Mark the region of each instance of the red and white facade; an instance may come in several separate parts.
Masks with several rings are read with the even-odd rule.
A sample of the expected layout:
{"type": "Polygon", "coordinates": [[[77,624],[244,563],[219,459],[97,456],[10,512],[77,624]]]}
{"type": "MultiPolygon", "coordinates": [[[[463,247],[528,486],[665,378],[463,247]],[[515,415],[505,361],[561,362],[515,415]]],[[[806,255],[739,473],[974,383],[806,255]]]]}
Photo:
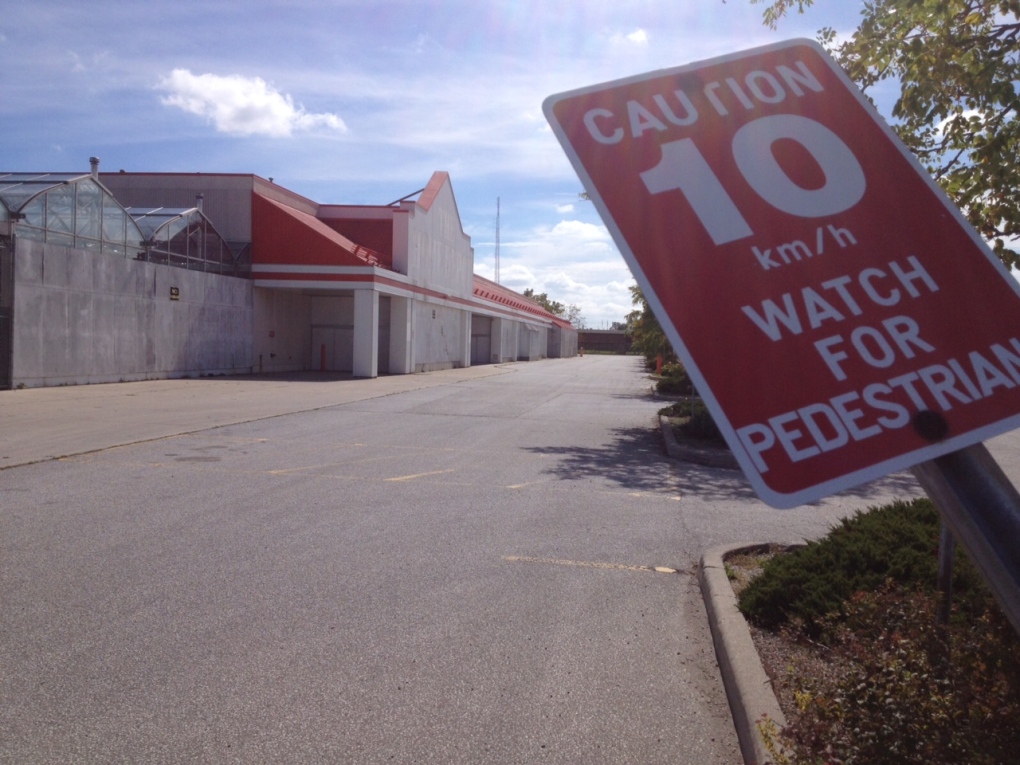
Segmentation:
{"type": "Polygon", "coordinates": [[[251,370],[258,372],[309,370],[348,372],[359,377],[420,372],[476,364],[575,355],[577,333],[569,324],[522,295],[473,274],[474,255],[469,236],[464,233],[448,173],[437,171],[417,197],[386,206],[322,205],[254,175],[103,173],[100,180],[124,206],[185,206],[202,196],[202,210],[229,241],[251,243],[251,370]]]}

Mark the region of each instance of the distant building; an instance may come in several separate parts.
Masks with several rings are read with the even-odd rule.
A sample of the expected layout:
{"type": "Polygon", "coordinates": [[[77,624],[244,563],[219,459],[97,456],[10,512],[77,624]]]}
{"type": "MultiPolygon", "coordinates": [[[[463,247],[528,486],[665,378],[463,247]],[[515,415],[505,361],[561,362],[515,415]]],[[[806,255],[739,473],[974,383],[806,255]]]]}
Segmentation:
{"type": "Polygon", "coordinates": [[[602,330],[584,329],[578,331],[578,345],[586,351],[608,352],[622,354],[628,353],[631,346],[631,340],[624,330],[602,330]]]}
{"type": "Polygon", "coordinates": [[[577,330],[526,297],[473,274],[473,247],[463,230],[448,174],[437,171],[423,190],[387,206],[321,205],[260,177],[246,174],[99,173],[96,159],[91,173],[0,173],[0,388],[239,373],[314,370],[346,372],[358,377],[411,373],[488,363],[575,355],[577,330]]]}

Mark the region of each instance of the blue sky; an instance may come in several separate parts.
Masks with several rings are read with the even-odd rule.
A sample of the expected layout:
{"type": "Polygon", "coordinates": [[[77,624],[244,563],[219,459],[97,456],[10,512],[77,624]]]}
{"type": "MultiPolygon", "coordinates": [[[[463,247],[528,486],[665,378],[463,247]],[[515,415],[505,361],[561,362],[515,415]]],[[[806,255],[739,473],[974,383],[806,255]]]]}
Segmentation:
{"type": "Polygon", "coordinates": [[[255,173],[322,203],[385,204],[423,187],[434,170],[450,172],[464,227],[474,242],[476,273],[492,278],[497,196],[501,201],[501,282],[520,291],[530,286],[565,304],[578,304],[589,326],[605,326],[630,312],[629,272],[592,206],[577,199],[581,186],[542,115],[541,102],[551,94],[796,37],[813,37],[817,28],[853,29],[862,4],[845,0],[822,0],[804,16],[791,16],[774,32],[761,24],[761,8],[742,0],[523,0],[511,1],[311,0],[96,1],[24,0],[5,4],[0,25],[0,171],[88,171],[88,156],[100,156],[103,170],[255,173]]]}

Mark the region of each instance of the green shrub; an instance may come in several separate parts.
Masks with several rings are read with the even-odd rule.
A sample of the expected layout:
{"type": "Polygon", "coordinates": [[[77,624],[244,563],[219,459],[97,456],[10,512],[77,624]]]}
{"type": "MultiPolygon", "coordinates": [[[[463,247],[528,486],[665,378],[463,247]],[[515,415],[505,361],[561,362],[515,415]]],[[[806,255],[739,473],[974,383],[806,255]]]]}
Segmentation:
{"type": "Polygon", "coordinates": [[[695,392],[693,385],[683,366],[678,363],[672,363],[662,366],[662,377],[656,382],[656,389],[658,393],[666,395],[691,395],[695,392]]]}
{"type": "Polygon", "coordinates": [[[686,437],[698,440],[710,441],[724,445],[725,441],[722,434],[704,403],[699,399],[693,402],[691,413],[688,420],[680,426],[680,430],[686,437]]]}
{"type": "Polygon", "coordinates": [[[691,404],[687,401],[678,401],[658,410],[658,415],[674,418],[690,417],[691,409],[691,404]]]}
{"type": "Polygon", "coordinates": [[[699,399],[695,398],[676,402],[659,410],[657,414],[680,420],[676,427],[685,438],[706,441],[725,446],[725,440],[704,403],[699,399]]]}
{"type": "MultiPolygon", "coordinates": [[[[806,633],[815,639],[822,634],[821,620],[828,614],[840,611],[843,603],[857,591],[878,589],[887,579],[932,591],[936,584],[940,519],[937,511],[927,498],[908,502],[900,501],[846,518],[824,538],[767,561],[762,572],[739,597],[739,608],[751,622],[766,629],[775,629],[791,620],[802,622],[806,633]]],[[[954,568],[954,596],[964,613],[983,610],[981,598],[988,597],[979,577],[958,547],[954,568]]]]}
{"type": "Polygon", "coordinates": [[[795,678],[797,710],[783,730],[767,719],[758,725],[777,765],[814,765],[821,762],[885,765],[948,763],[991,765],[1020,762],[1020,639],[992,600],[985,601],[987,608],[974,618],[954,619],[948,629],[935,627],[936,594],[895,584],[890,580],[875,591],[859,592],[845,604],[840,618],[824,620],[834,642],[835,661],[843,668],[837,678],[795,678]]]}

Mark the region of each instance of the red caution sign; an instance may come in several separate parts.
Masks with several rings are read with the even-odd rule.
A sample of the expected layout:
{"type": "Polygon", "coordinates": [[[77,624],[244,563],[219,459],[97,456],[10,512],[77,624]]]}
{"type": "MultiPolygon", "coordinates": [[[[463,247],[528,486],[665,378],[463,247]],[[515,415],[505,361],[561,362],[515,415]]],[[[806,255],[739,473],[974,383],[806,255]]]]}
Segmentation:
{"type": "Polygon", "coordinates": [[[552,96],[544,104],[546,116],[745,472],[762,498],[779,508],[805,503],[971,444],[1020,425],[1020,287],[831,58],[813,41],[796,40],[704,62],[552,96]]]}

